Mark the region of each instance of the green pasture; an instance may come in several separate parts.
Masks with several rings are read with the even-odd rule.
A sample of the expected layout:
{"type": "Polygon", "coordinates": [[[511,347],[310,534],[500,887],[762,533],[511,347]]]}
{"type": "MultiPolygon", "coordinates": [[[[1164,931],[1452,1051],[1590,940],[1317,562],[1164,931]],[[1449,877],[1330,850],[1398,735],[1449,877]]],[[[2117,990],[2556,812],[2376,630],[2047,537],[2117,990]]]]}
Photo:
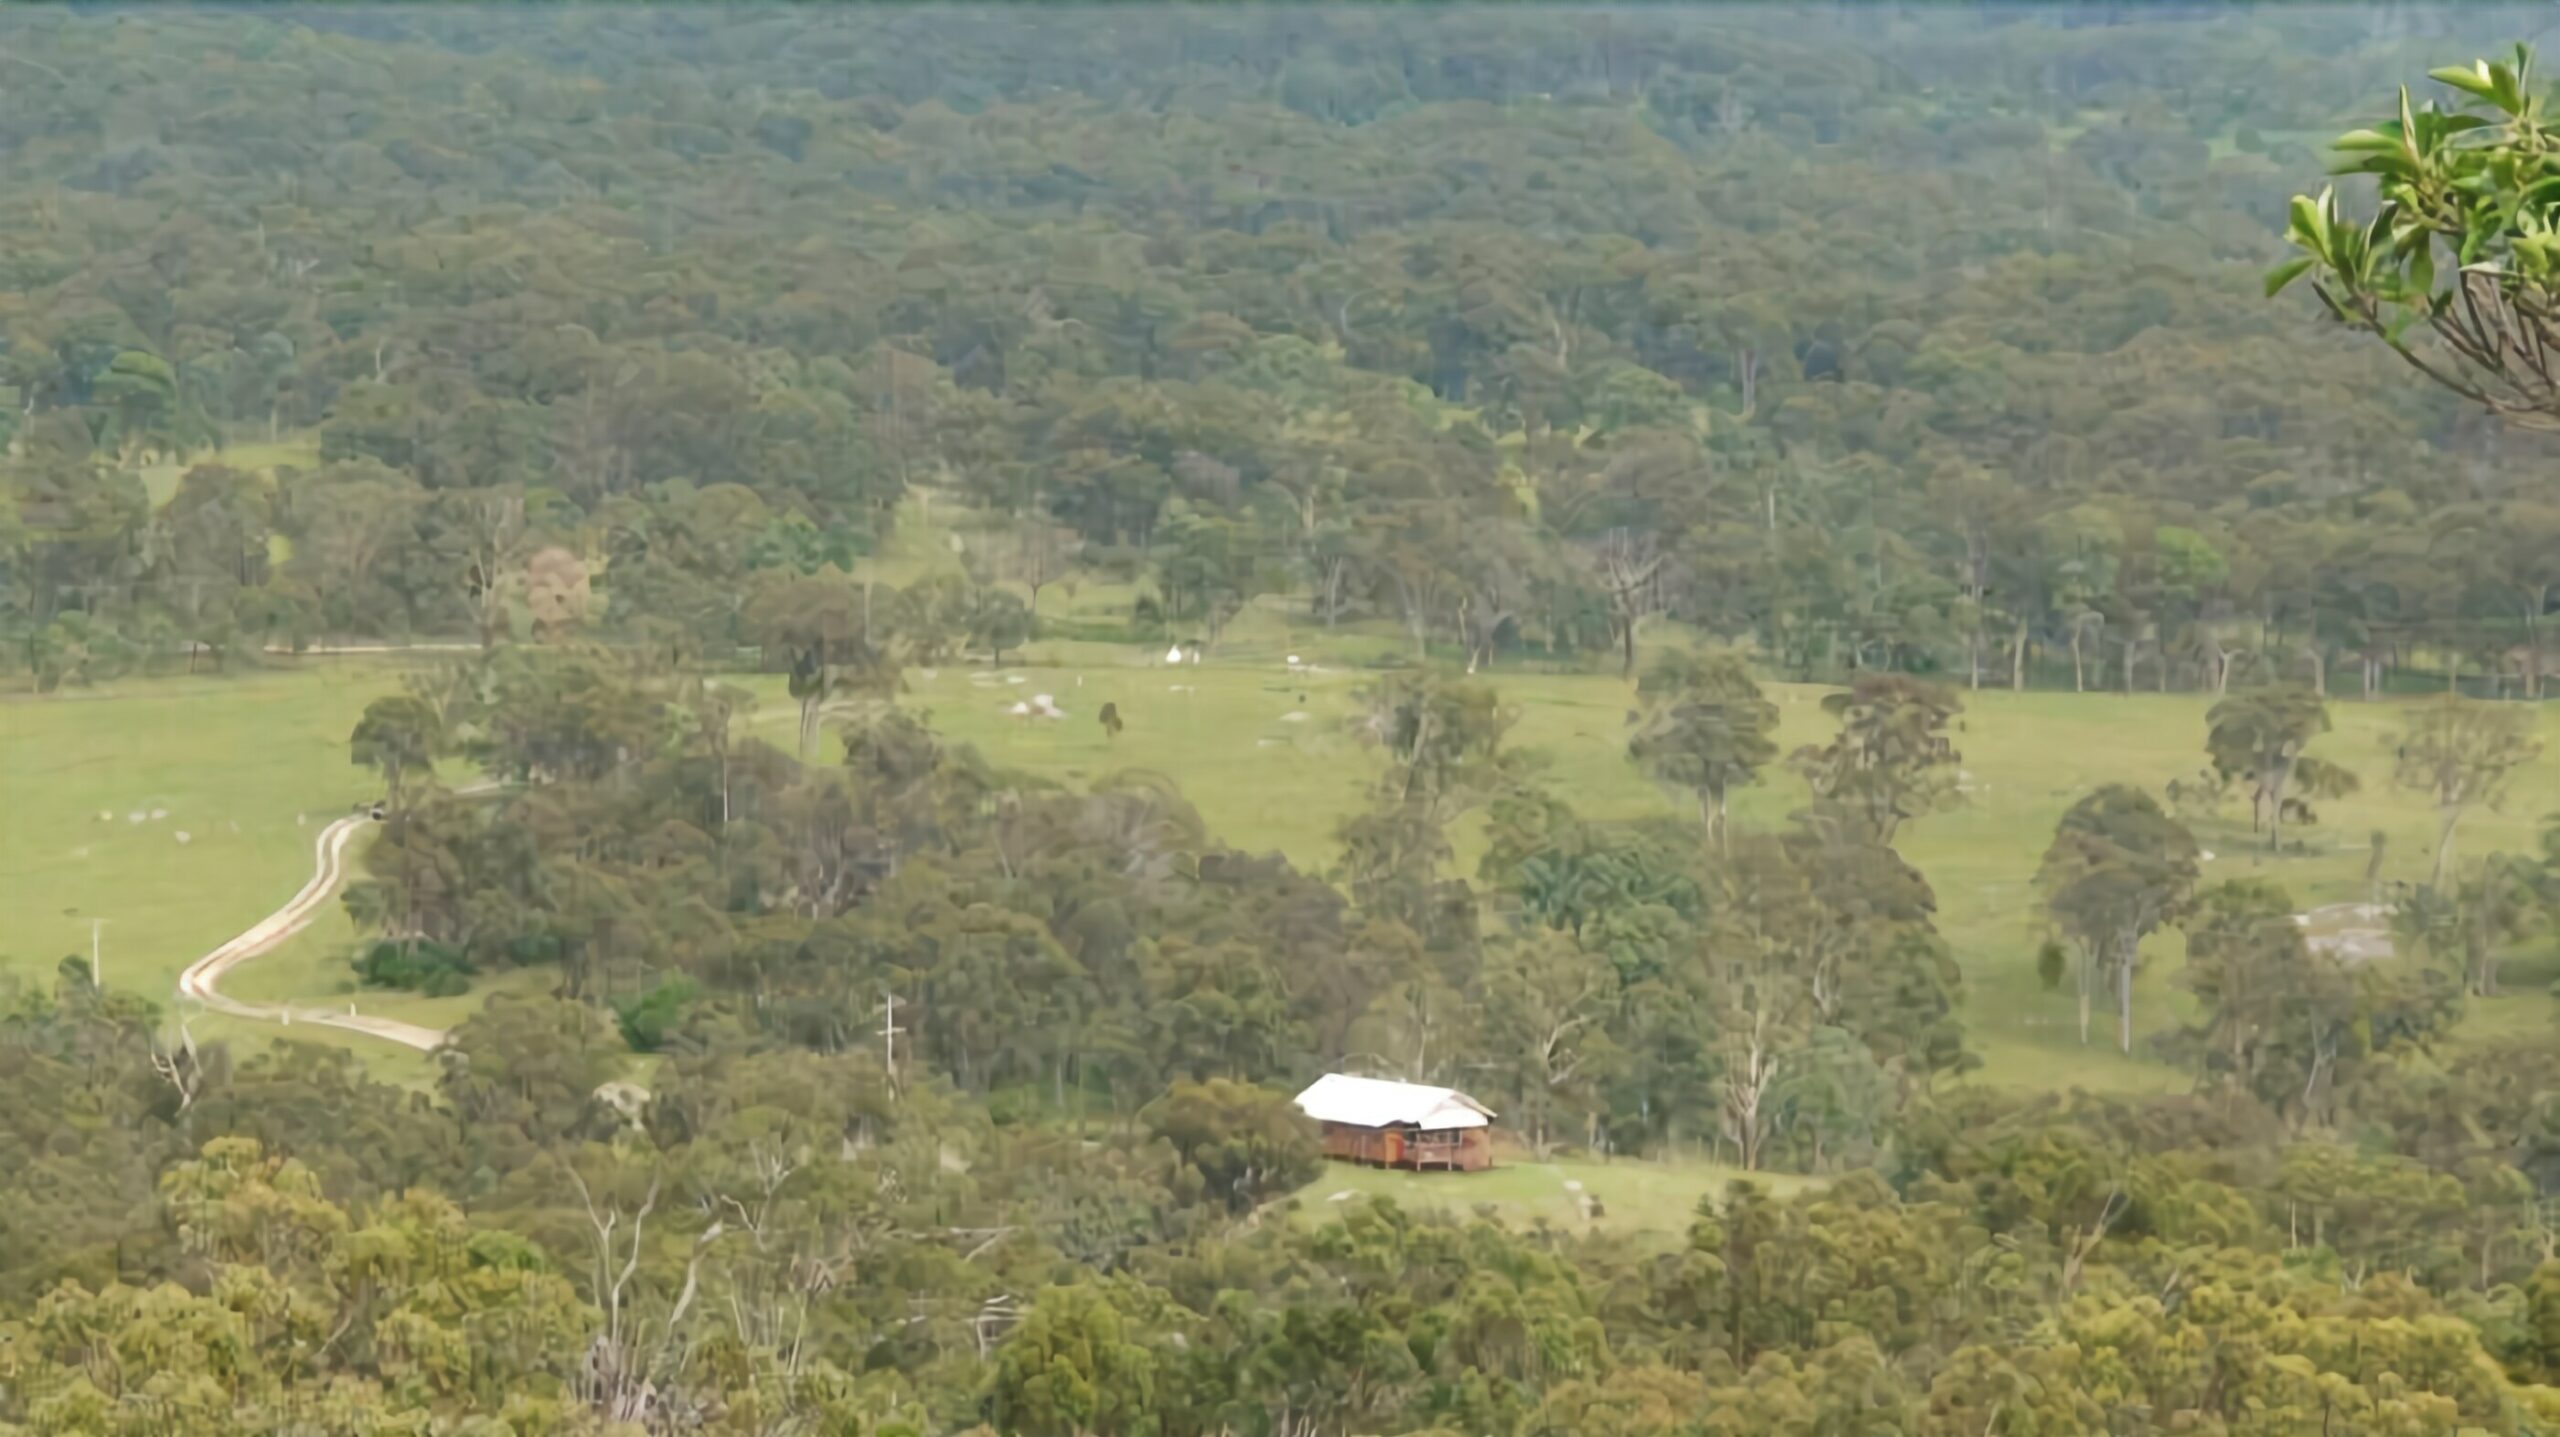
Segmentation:
{"type": "MultiPolygon", "coordinates": [[[[339,656],[223,675],[129,681],[92,690],[0,702],[0,968],[40,981],[63,955],[86,951],[91,917],[103,917],[107,981],[165,999],[184,964],[285,900],[308,875],[318,826],[373,793],[373,780],[346,760],[345,737],[365,702],[397,681],[393,661],[339,656]]],[[[1076,787],[1128,768],[1171,776],[1224,841],[1325,869],[1337,823],[1363,801],[1377,762],[1348,724],[1380,660],[1408,653],[1392,631],[1330,631],[1275,600],[1246,614],[1205,664],[1168,665],[1154,644],[1037,640],[1006,667],[973,662],[911,673],[907,698],[947,737],[1031,777],[1076,787]],[[1060,721],[1016,718],[1009,707],[1045,692],[1069,715],[1060,721]],[[1116,703],[1127,726],[1115,742],[1096,721],[1103,703],[1116,703]]],[[[1901,848],[1930,878],[1968,984],[1967,1024],[1985,1065],[1977,1081],[2019,1086],[2157,1089],[2184,1085],[2175,1068],[2078,1044],[2069,994],[2044,992],[2033,975],[2038,916],[2030,879],[2057,817],[2076,796],[2107,780],[2157,786],[2201,768],[2205,696],[1971,693],[1956,735],[1968,787],[1963,806],[1910,824],[1901,848]]],[[[2340,700],[2315,751],[2362,771],[2363,791],[2328,805],[2297,851],[2262,857],[2238,808],[2200,827],[2209,880],[2258,874],[2282,880],[2305,906],[2360,898],[2370,832],[2387,835],[2386,879],[2424,874],[2435,822],[2423,798],[2391,788],[2386,747],[2400,704],[2340,700]]],[[[1511,743],[1539,754],[1552,788],[1588,815],[1618,817],[1675,810],[1622,756],[1630,687],[1615,675],[1497,670],[1482,676],[1517,713],[1511,743]]],[[[355,991],[343,963],[350,931],[337,912],[229,981],[244,998],[339,1003],[437,1025],[462,1017],[487,989],[444,1000],[355,991]]],[[[2506,811],[2474,813],[2462,829],[2464,855],[2531,848],[2541,815],[2560,806],[2560,709],[2543,711],[2544,756],[2516,781],[2506,811]]],[[[2481,1034],[2533,1031],[2551,1020],[2550,954],[2522,954],[2505,998],[2476,1006],[2467,1024],[2481,1034]]],[[[2157,939],[2137,993],[2138,1028],[2147,1035],[2180,1019],[2176,934],[2157,939]]],[[[1739,823],[1776,826],[1804,799],[1800,783],[1780,771],[1737,798],[1739,823]]],[[[1787,747],[1827,732],[1816,687],[1773,685],[1787,747]]],[[[775,679],[754,679],[756,733],[787,746],[795,710],[775,679]]],[[[1044,616],[1125,610],[1125,599],[1093,584],[1043,595],[1044,616]]],[[[939,560],[931,549],[901,556],[911,573],[939,560]]],[[[1481,844],[1462,833],[1460,865],[1471,871],[1481,844]]]]}
{"type": "Polygon", "coordinates": [[[1748,1174],[1731,1166],[1690,1160],[1529,1160],[1513,1157],[1486,1171],[1471,1173],[1393,1171],[1333,1162],[1292,1197],[1300,1220],[1323,1221],[1346,1203],[1362,1197],[1386,1197],[1407,1210],[1444,1212],[1462,1217],[1482,1212],[1516,1228],[1540,1225],[1571,1233],[1609,1232],[1673,1237],[1685,1233],[1703,1198],[1722,1195],[1731,1181],[1747,1178],[1781,1199],[1819,1183],[1816,1179],[1773,1173],[1748,1174]]]}
{"type": "MultiPolygon", "coordinates": [[[[347,760],[346,737],[366,702],[392,684],[394,669],[378,660],[309,659],[292,669],[134,681],[0,704],[0,973],[43,984],[64,955],[87,955],[96,918],[106,982],[169,1004],[181,968],[289,899],[313,871],[316,836],[326,824],[374,794],[379,782],[347,760]]],[[[246,996],[327,999],[330,968],[344,972],[343,948],[323,936],[347,920],[335,909],[288,948],[248,966],[227,985],[246,996]]],[[[197,1036],[266,1037],[265,1026],[205,1017],[197,1036]]],[[[366,1010],[436,1022],[404,1010],[401,998],[365,995],[366,1010]]],[[[362,1041],[316,1028],[309,1036],[362,1041]]]]}
{"type": "Polygon", "coordinates": [[[0,953],[13,970],[48,972],[65,953],[88,951],[92,918],[102,918],[106,978],[115,985],[165,998],[185,964],[287,900],[311,872],[320,828],[372,793],[378,782],[347,760],[346,737],[365,703],[390,681],[382,664],[343,660],[298,671],[141,680],[0,704],[0,787],[7,795],[5,823],[0,823],[0,953]]]}
{"type": "MultiPolygon", "coordinates": [[[[1249,851],[1275,849],[1319,871],[1332,861],[1334,826],[1363,801],[1377,762],[1349,725],[1387,639],[1341,634],[1264,615],[1202,665],[1167,665],[1150,644],[1032,643],[1013,666],[968,665],[912,673],[907,697],[948,740],[973,744],[997,765],[1074,786],[1125,768],[1170,774],[1218,836],[1249,851]],[[1046,692],[1068,716],[1058,721],[1013,717],[1010,706],[1046,692]],[[1103,703],[1115,703],[1127,727],[1113,741],[1096,720],[1103,703]]],[[[1967,973],[1969,1026],[1986,1083],[2150,1090],[2184,1085],[2183,1072],[2140,1056],[2141,1038],[2179,1021],[2185,1010],[2174,976],[2182,945],[2174,932],[2155,939],[2136,992],[2137,1057],[2119,1056],[2100,1033],[2083,1049],[2069,993],[2044,991],[2034,972],[2040,918],[2031,879],[2057,819],[2076,798],[2106,781],[2160,787],[2202,771],[2206,696],[1970,692],[1955,737],[1966,779],[1962,805],[1906,826],[1899,847],[1935,886],[1942,927],[1967,973]]],[[[2208,883],[2241,876],[2278,879],[2306,907],[2361,898],[2371,833],[2386,834],[2385,880],[2425,875],[2436,823],[2426,799],[2391,786],[2388,745],[2406,701],[2338,701],[2314,752],[2360,771],[2359,793],[2322,806],[2318,825],[2289,834],[2285,853],[2264,854],[2239,803],[2197,825],[2208,883]]],[[[1676,808],[1623,757],[1632,688],[1614,675],[1497,671],[1482,676],[1517,713],[1511,743],[1539,754],[1552,788],[1586,815],[1621,818],[1676,808]]],[[[2560,707],[2540,715],[2544,754],[2515,780],[2505,810],[2476,812],[2462,826],[2461,854],[2532,850],[2542,815],[2560,807],[2560,707]]],[[[2487,1032],[2548,1021],[2553,1005],[2539,990],[2537,955],[2525,955],[2506,998],[2476,1005],[2468,1022],[2487,1032]]],[[[1781,770],[1735,798],[1737,823],[1773,827],[1806,800],[1802,783],[1781,770]]],[[[1830,731],[1816,686],[1773,684],[1786,749],[1830,731]]],[[[776,680],[755,682],[758,732],[788,745],[794,708],[776,680]]],[[[1461,834],[1460,865],[1471,872],[1481,845],[1461,834]]]]}
{"type": "Polygon", "coordinates": [[[153,506],[165,504],[174,495],[185,472],[200,465],[219,465],[249,473],[272,476],[278,467],[315,468],[320,464],[317,433],[298,431],[269,440],[230,443],[220,450],[196,452],[184,461],[166,460],[143,464],[138,469],[153,506]]]}

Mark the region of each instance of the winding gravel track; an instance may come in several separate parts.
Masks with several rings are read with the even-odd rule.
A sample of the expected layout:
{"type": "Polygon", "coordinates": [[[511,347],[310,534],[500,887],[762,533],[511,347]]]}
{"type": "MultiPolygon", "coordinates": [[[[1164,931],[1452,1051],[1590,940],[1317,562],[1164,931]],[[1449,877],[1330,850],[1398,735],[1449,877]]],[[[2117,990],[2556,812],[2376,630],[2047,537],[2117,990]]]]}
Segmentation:
{"type": "Polygon", "coordinates": [[[349,1030],[428,1052],[444,1044],[447,1032],[397,1020],[318,1008],[252,1003],[222,995],[218,983],[233,968],[269,952],[308,925],[344,882],[349,843],[373,821],[365,816],[349,816],[329,824],[317,837],[315,874],[290,901],[242,933],[193,962],[179,975],[179,993],[209,1010],[238,1018],[284,1024],[305,1023],[349,1030]]]}

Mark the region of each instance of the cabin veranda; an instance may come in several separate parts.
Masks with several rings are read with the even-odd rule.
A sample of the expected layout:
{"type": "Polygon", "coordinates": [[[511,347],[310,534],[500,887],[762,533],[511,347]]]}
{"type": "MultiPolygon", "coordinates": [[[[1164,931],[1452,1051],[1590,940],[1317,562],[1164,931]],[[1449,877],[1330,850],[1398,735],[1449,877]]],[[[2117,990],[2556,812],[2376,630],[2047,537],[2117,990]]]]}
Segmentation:
{"type": "Polygon", "coordinates": [[[1492,1111],[1455,1089],[1330,1073],[1297,1094],[1296,1105],[1321,1127],[1323,1151],[1328,1158],[1417,1171],[1479,1171],[1492,1166],[1492,1111]]]}

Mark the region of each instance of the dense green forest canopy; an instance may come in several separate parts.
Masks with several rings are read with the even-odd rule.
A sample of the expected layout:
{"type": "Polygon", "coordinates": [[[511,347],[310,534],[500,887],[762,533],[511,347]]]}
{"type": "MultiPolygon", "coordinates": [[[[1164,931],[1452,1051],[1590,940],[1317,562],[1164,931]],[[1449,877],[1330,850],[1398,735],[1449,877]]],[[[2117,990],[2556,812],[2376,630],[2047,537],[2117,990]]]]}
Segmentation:
{"type": "Polygon", "coordinates": [[[2560,915],[2560,827],[2533,853],[2466,854],[2456,830],[2530,770],[2560,574],[2553,452],[2267,286],[2292,198],[2392,84],[2535,28],[2521,12],[2096,6],[1761,10],[291,8],[0,12],[0,664],[28,707],[131,672],[249,666],[327,641],[443,641],[347,734],[384,797],[342,897],[367,986],[484,997],[413,1091],[320,1042],[235,1053],[73,960],[0,994],[0,1432],[42,1434],[1014,1434],[1115,1437],[2539,1434],[2560,1431],[2560,1045],[2547,1030],[2455,1031],[2560,915]],[[1266,609],[1380,640],[1353,722],[1372,780],[1320,873],[1213,833],[1173,779],[1137,767],[1060,787],[935,732],[901,675],[1020,651],[1080,583],[1125,597],[1076,635],[1214,655],[1231,622],[1266,609]],[[1968,689],[2195,690],[2199,773],[2159,794],[2090,769],[2014,893],[2087,1043],[2132,1048],[2146,940],[2179,935],[2172,1094],[2071,1096],[1986,1087],[1932,880],[1896,847],[1965,802],[1968,689]],[[1293,1088],[1345,1067],[1466,1086],[1524,1154],[1723,1161],[1742,1173],[1677,1231],[1513,1225],[1334,1192],[1293,1088]],[[2386,781],[2440,816],[2429,876],[2393,906],[2386,963],[2324,939],[2267,873],[2209,883],[2194,824],[2243,798],[2258,851],[2298,854],[2321,805],[2386,781]],[[1519,743],[1497,677],[1525,664],[1619,674],[1626,758],[1678,800],[1678,817],[1601,820],[1519,743]],[[2425,687],[2379,764],[2310,753],[2340,696],[2425,687]],[[1769,674],[1827,681],[1814,739],[1782,750],[1769,674]],[[889,575],[878,556],[937,512],[965,562],[889,575]],[[1732,794],[1785,774],[1806,800],[1780,824],[1737,822],[1732,794]],[[759,669],[795,727],[749,723],[759,669]]]}
{"type": "Polygon", "coordinates": [[[2386,354],[2316,340],[2317,308],[2256,302],[2287,200],[2363,101],[2495,17],[2478,12],[1877,11],[1184,13],[509,10],[11,15],[0,133],[11,508],[1,539],[9,660],[50,685],[152,660],[323,637],[486,634],[570,586],[605,626],[718,649],[762,640],[747,594],[872,548],[908,488],[932,484],[1011,524],[1011,572],[1099,566],[1146,580],[1146,620],[1207,639],[1256,594],[1303,589],[1331,620],[1383,619],[1472,660],[1608,650],[1659,616],[1751,641],[1795,674],[1896,667],[1977,682],[2211,688],[2250,668],[2301,678],[2352,661],[2371,687],[2412,661],[2538,692],[2559,536],[2543,444],[2391,378],[2386,354]],[[244,484],[226,446],[317,431],[271,484],[244,484]],[[135,481],[149,460],[187,475],[174,498],[135,481]]]}

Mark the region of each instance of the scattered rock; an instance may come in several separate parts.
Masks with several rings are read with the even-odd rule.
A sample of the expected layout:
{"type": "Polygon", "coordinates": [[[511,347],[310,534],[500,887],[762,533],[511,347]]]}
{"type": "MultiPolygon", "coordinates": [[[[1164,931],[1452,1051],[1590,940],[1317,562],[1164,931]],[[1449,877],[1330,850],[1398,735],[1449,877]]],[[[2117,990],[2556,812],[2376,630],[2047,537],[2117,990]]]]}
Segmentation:
{"type": "Polygon", "coordinates": [[[175,841],[182,846],[191,842],[191,836],[187,830],[177,830],[174,834],[175,841]]]}
{"type": "Polygon", "coordinates": [[[127,814],[128,823],[139,825],[147,820],[149,814],[138,810],[127,814]]]}
{"type": "Polygon", "coordinates": [[[99,822],[112,822],[114,816],[111,810],[101,810],[97,816],[99,822]]]}
{"type": "Polygon", "coordinates": [[[1357,1194],[1355,1190],[1344,1189],[1331,1194],[1325,1199],[1329,1203],[1340,1203],[1353,1199],[1357,1194]]]}
{"type": "Polygon", "coordinates": [[[157,821],[162,820],[168,817],[168,811],[164,808],[156,808],[151,811],[150,816],[152,820],[157,821]]]}
{"type": "Polygon", "coordinates": [[[1301,723],[1308,720],[1309,716],[1305,711],[1292,711],[1280,717],[1283,723],[1301,723]]]}

